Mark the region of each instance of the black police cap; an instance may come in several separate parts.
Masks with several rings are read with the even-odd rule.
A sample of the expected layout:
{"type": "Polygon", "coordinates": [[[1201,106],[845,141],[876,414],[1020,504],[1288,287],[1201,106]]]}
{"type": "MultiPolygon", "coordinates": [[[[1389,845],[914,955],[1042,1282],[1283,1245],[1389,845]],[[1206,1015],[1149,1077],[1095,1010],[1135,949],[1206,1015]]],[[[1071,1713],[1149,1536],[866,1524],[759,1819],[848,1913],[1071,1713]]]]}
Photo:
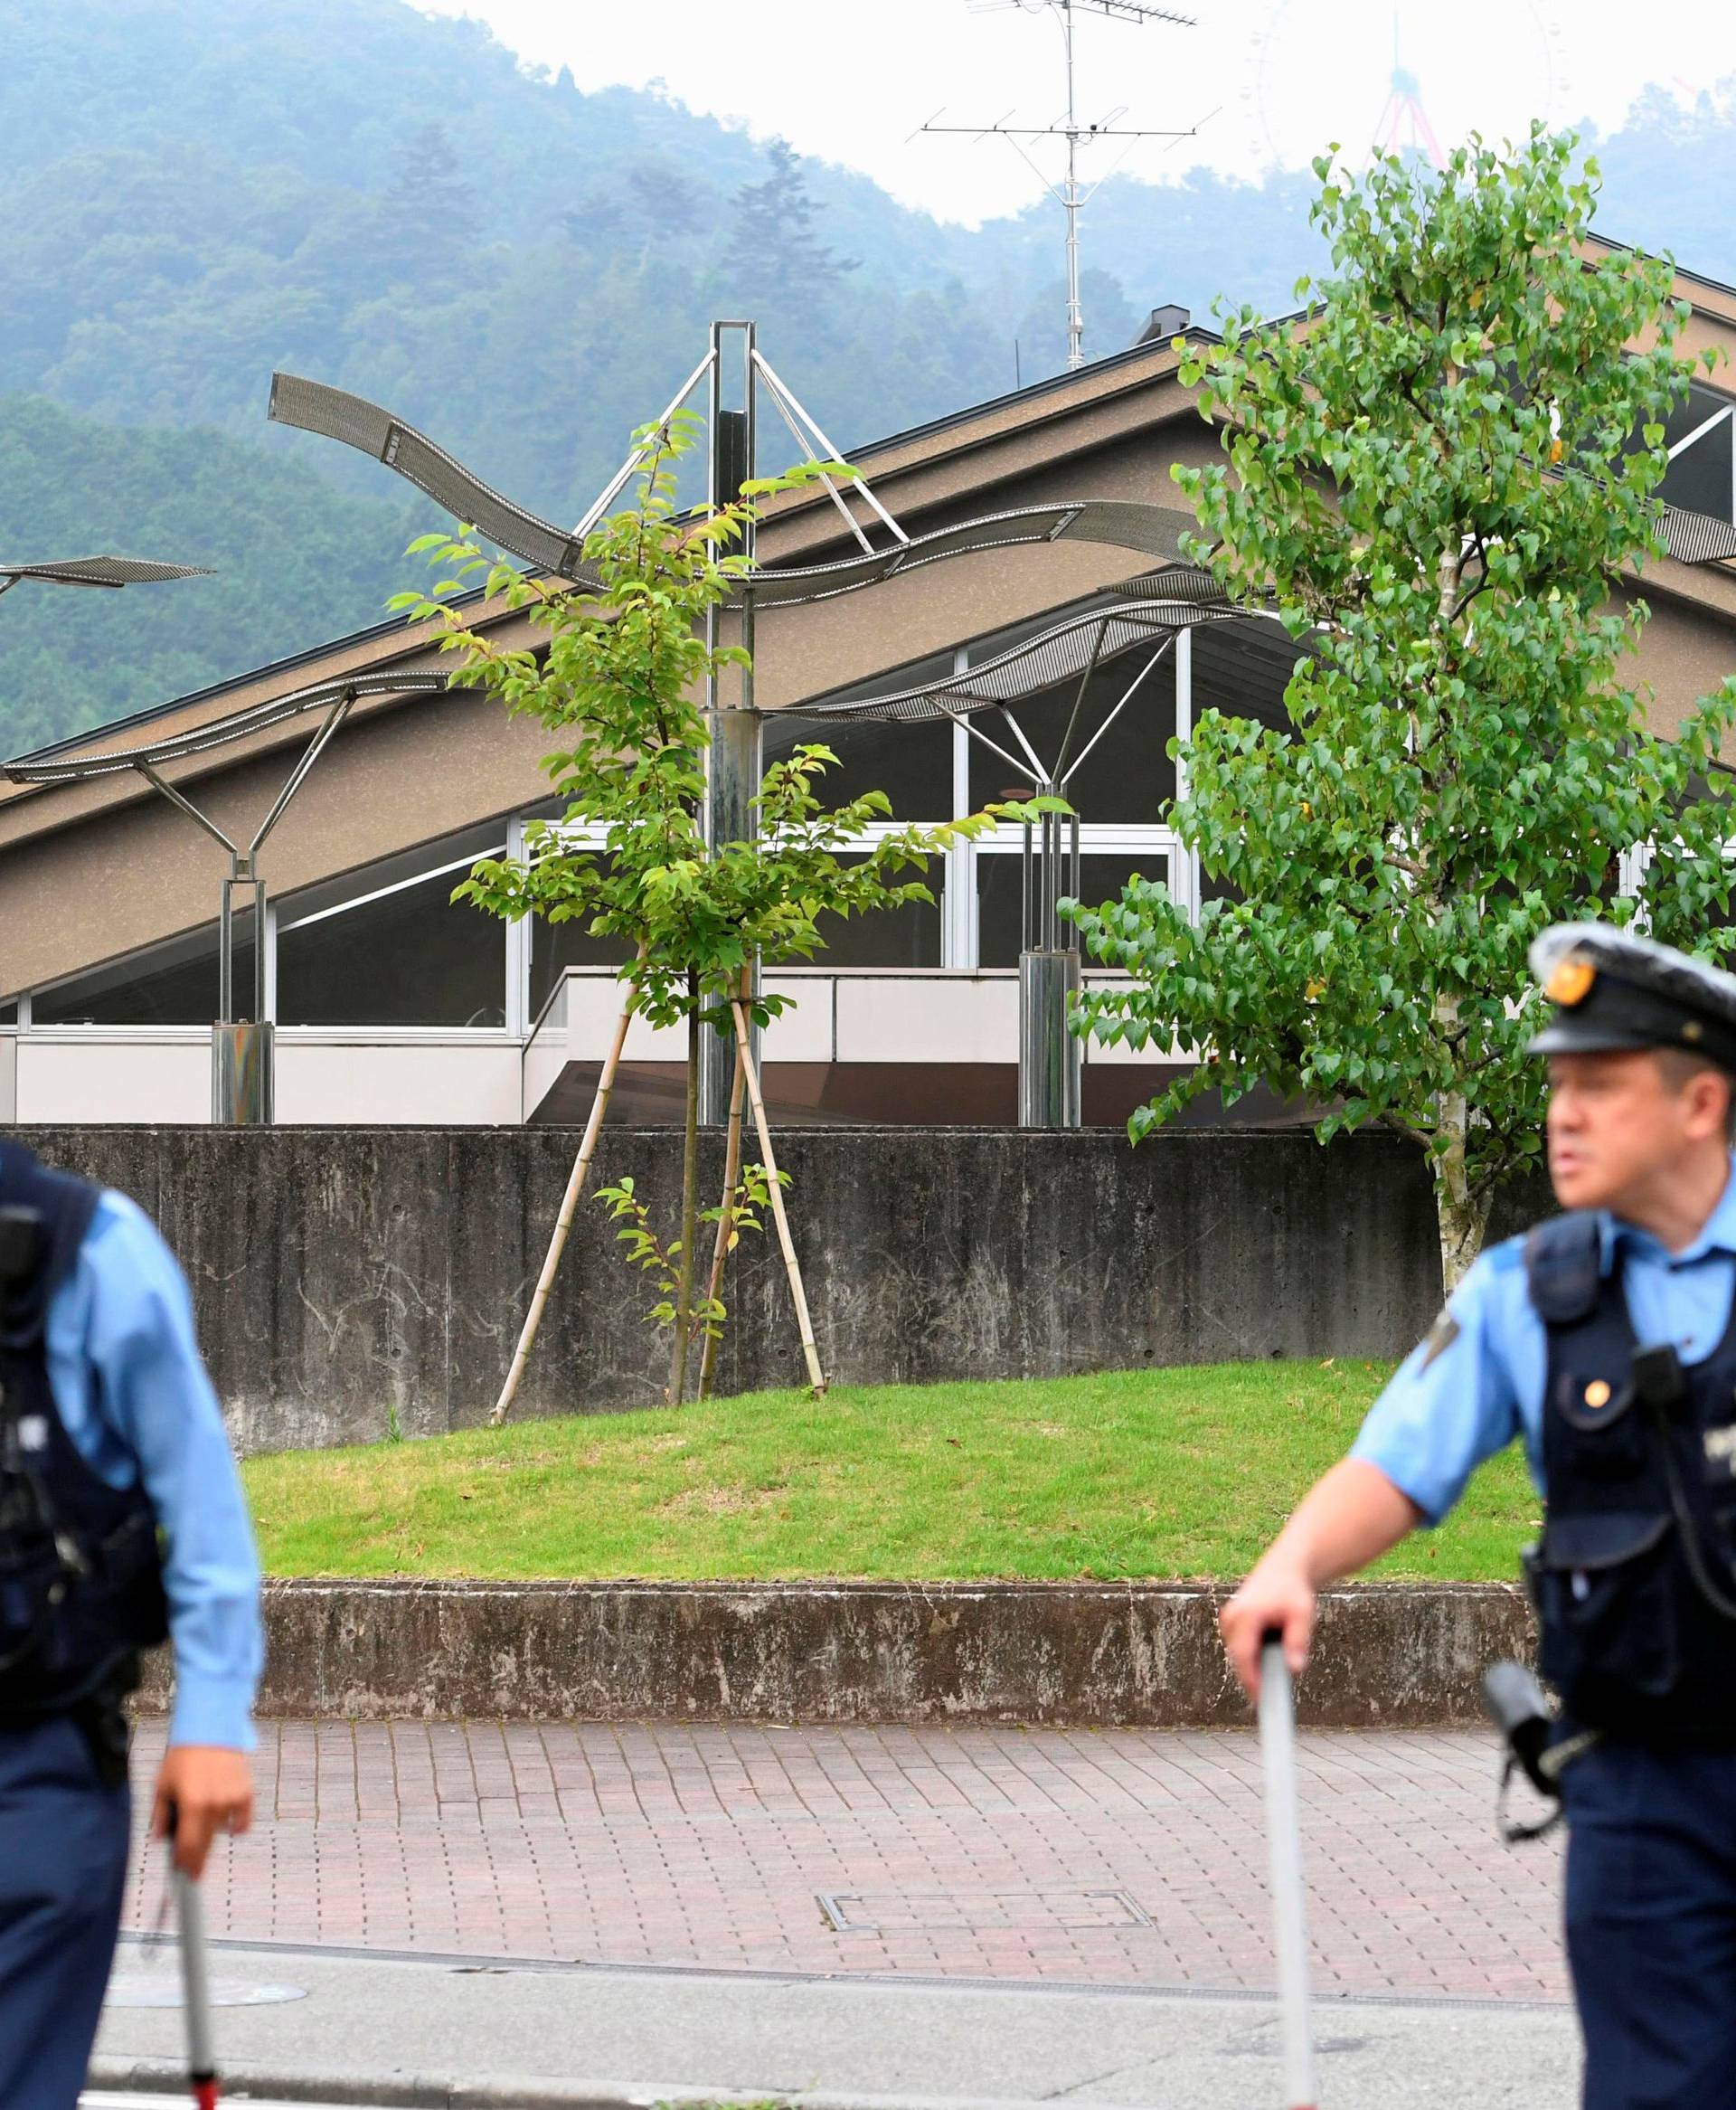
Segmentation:
{"type": "Polygon", "coordinates": [[[1529,950],[1533,974],[1555,1008],[1544,1028],[1528,1045],[1533,1055],[1669,1047],[1697,1055],[1736,1074],[1736,976],[1636,933],[1598,923],[1552,926],[1539,936],[1529,950]]]}

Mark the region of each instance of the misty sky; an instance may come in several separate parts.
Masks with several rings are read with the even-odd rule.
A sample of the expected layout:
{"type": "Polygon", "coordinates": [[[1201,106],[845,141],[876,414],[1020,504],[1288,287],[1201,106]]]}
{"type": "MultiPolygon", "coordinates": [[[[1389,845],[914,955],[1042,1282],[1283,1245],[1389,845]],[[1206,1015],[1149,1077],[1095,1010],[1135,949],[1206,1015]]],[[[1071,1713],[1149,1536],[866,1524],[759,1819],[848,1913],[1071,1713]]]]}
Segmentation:
{"type": "MultiPolygon", "coordinates": [[[[1736,10],[1728,0],[1671,0],[1667,38],[1648,39],[1649,55],[1637,60],[1634,10],[1608,0],[1175,0],[1196,27],[1076,16],[1080,118],[1154,128],[1200,128],[1195,137],[1117,142],[1091,148],[1082,173],[1104,174],[1124,148],[1126,171],[1158,180],[1197,164],[1250,177],[1274,163],[1297,167],[1335,137],[1358,158],[1397,124],[1408,143],[1417,122],[1392,101],[1394,59],[1416,80],[1423,120],[1444,146],[1477,128],[1492,138],[1524,131],[1532,117],[1614,128],[1647,80],[1686,99],[1736,74],[1736,10]]],[[[414,0],[428,13],[476,16],[526,61],[570,68],[580,88],[662,82],[691,107],[867,173],[901,201],[967,223],[1017,209],[1042,193],[1041,179],[1005,140],[908,137],[940,109],[948,123],[1052,123],[1062,111],[1061,42],[1053,10],[1038,0],[414,0]]],[[[1052,141],[1030,148],[1048,176],[1058,169],[1052,141]]]]}

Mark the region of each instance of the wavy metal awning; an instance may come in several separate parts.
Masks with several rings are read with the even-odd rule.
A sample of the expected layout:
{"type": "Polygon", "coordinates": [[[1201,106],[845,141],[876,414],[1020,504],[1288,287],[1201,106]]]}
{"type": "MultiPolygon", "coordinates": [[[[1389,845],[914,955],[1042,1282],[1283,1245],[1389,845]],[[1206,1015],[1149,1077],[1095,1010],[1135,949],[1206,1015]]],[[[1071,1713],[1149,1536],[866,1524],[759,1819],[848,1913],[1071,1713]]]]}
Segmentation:
{"type": "Polygon", "coordinates": [[[211,574],[208,569],[114,555],[95,555],[64,560],[20,563],[0,563],[0,580],[10,585],[24,579],[73,586],[116,589],[130,585],[211,574]]]}
{"type": "MultiPolygon", "coordinates": [[[[783,567],[758,564],[745,577],[734,605],[750,597],[757,609],[811,602],[865,588],[923,565],[974,552],[1073,541],[1098,543],[1156,558],[1179,559],[1183,536],[1196,530],[1192,515],[1175,509],[1136,501],[1090,500],[1013,508],[911,538],[896,527],[888,545],[822,564],[783,567]]],[[[570,534],[502,497],[434,442],[380,406],[326,384],[279,372],[273,375],[269,417],[273,421],[339,440],[379,459],[458,519],[473,525],[493,544],[555,575],[594,583],[595,575],[583,562],[584,535],[599,508],[570,534]]],[[[603,495],[605,500],[620,487],[644,453],[641,448],[603,495]]]]}
{"type": "Polygon", "coordinates": [[[1160,651],[1182,629],[1247,615],[1247,611],[1230,601],[1212,576],[1193,566],[1176,565],[1137,581],[1145,597],[1078,613],[959,673],[903,688],[864,695],[856,691],[788,705],[775,714],[846,721],[915,722],[958,716],[1018,703],[1142,647],[1160,651]]]}
{"type": "Polygon", "coordinates": [[[1736,557],[1736,526],[1719,518],[1666,505],[1663,507],[1659,531],[1667,554],[1677,561],[1694,566],[1736,557]]]}
{"type": "Polygon", "coordinates": [[[526,510],[488,486],[440,447],[379,405],[326,384],[279,372],[273,374],[268,416],[270,421],[331,438],[379,459],[459,520],[474,525],[492,543],[549,572],[573,579],[589,576],[582,563],[582,539],[526,510]]]}
{"type": "Polygon", "coordinates": [[[131,747],[104,751],[58,752],[37,758],[27,756],[5,763],[5,774],[19,784],[67,782],[133,770],[147,771],[180,759],[216,748],[306,713],[349,705],[367,696],[432,694],[447,688],[449,677],[442,670],[397,671],[345,675],[252,705],[196,728],[131,747]]]}

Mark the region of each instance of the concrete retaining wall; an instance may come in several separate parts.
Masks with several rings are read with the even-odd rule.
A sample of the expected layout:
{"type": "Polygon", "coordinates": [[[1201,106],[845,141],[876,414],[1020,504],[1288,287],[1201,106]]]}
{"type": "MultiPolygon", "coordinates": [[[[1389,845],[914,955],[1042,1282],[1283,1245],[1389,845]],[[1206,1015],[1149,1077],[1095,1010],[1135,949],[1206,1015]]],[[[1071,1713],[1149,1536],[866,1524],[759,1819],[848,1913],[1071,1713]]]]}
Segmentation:
{"type": "MultiPolygon", "coordinates": [[[[298,1716],[1003,1722],[1210,1727],[1247,1721],[1250,1712],[1230,1676],[1215,1630],[1219,1594],[1193,1586],[1037,1585],[600,1585],[295,1581],[269,1586],[266,1712],[298,1716]]],[[[1322,1727],[1400,1727],[1481,1720],[1477,1679],[1491,1661],[1530,1653],[1529,1610],[1516,1587],[1359,1585],[1324,1598],[1316,1657],[1298,1689],[1302,1719],[1322,1727]]],[[[147,1697],[162,1704],[165,1665],[158,1661],[147,1697]]]]}
{"type": "MultiPolygon", "coordinates": [[[[1133,1150],[1119,1131],[1052,1136],[996,1130],[795,1131],[779,1139],[797,1239],[827,1372],[844,1383],[1014,1377],[1273,1356],[1401,1354],[1426,1329],[1440,1301],[1432,1203],[1421,1154],[1395,1137],[1369,1132],[1321,1148],[1307,1132],[1173,1130],[1133,1150]]],[[[375,1440],[394,1417],[406,1435],[439,1433],[481,1420],[495,1395],[557,1209],[577,1139],[556,1130],[75,1129],[17,1131],[44,1156],[133,1195],[156,1217],[190,1273],[207,1355],[241,1446],[258,1450],[375,1440]]],[[[525,1415],[648,1405],[659,1396],[667,1357],[641,1316],[650,1292],[622,1263],[602,1209],[582,1208],[519,1401],[525,1415]]],[[[743,1244],[719,1379],[731,1392],[800,1382],[801,1367],[781,1271],[769,1238],[743,1244]]],[[[678,1187],[680,1137],[666,1131],[607,1132],[599,1165],[606,1181],[629,1173],[667,1223],[678,1187]]],[[[707,1138],[707,1185],[722,1166],[715,1138],[707,1138]]]]}

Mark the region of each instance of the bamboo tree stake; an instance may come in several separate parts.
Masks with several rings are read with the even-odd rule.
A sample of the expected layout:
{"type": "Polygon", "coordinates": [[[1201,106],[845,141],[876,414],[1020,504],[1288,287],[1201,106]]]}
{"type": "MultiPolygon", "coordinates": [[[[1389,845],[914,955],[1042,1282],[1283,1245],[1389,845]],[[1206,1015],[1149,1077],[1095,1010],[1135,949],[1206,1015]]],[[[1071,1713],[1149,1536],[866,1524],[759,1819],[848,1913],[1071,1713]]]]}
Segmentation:
{"type": "MultiPolygon", "coordinates": [[[[717,1226],[706,1292],[706,1303],[714,1305],[720,1295],[734,1217],[732,1201],[741,1167],[745,1079],[741,1044],[738,1040],[728,1126],[721,1215],[717,1226]]],[[[705,1338],[697,1397],[703,1400],[709,1397],[714,1372],[719,1336],[713,1331],[705,1338]]]]}
{"type": "Polygon", "coordinates": [[[788,1226],[757,1070],[749,1049],[749,1027],[743,1002],[738,998],[732,1003],[740,1062],[743,1069],[748,1096],[752,1109],[768,1178],[769,1200],[785,1260],[813,1396],[819,1399],[827,1387],[817,1353],[798,1263],[788,1226]]]}
{"type": "Polygon", "coordinates": [[[699,1020],[697,979],[690,970],[688,977],[688,1023],[679,1259],[670,1378],[666,1396],[668,1404],[677,1407],[684,1404],[691,1343],[693,1289],[695,1273],[693,1250],[697,1230],[698,1113],[701,1025],[699,1020]]]}
{"type": "Polygon", "coordinates": [[[631,996],[618,1020],[613,1040],[602,1067],[588,1121],[567,1186],[552,1238],[505,1384],[490,1415],[490,1425],[502,1425],[513,1404],[587,1179],[621,1057],[632,1015],[631,996]]]}

